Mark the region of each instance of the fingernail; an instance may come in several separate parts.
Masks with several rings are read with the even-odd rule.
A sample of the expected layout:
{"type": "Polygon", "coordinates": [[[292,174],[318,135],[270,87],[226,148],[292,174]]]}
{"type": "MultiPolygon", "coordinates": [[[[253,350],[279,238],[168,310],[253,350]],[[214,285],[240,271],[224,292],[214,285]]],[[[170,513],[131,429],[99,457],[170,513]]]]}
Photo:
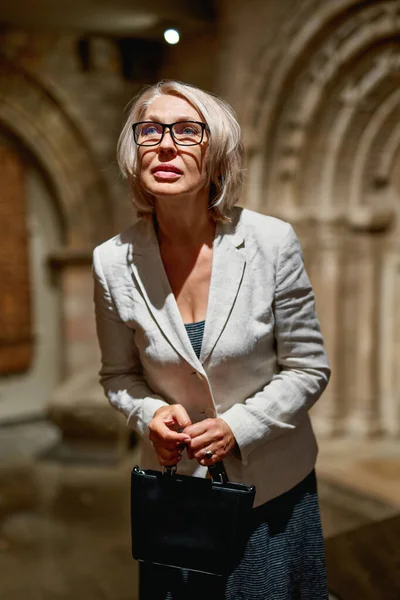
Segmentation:
{"type": "Polygon", "coordinates": [[[187,443],[191,441],[191,440],[190,436],[188,436],[184,438],[184,442],[187,443]]]}

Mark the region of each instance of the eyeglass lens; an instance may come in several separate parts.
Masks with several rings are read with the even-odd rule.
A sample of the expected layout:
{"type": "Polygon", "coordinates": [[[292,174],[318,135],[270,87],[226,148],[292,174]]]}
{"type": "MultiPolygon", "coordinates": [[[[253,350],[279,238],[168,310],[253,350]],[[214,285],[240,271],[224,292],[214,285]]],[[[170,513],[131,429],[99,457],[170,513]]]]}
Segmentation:
{"type": "MultiPolygon", "coordinates": [[[[191,122],[182,121],[173,124],[171,128],[173,137],[180,145],[193,145],[201,143],[203,134],[203,129],[201,125],[191,122]]],[[[154,145],[160,142],[163,135],[163,126],[159,123],[155,122],[137,123],[135,130],[135,135],[137,143],[141,145],[154,145]]]]}

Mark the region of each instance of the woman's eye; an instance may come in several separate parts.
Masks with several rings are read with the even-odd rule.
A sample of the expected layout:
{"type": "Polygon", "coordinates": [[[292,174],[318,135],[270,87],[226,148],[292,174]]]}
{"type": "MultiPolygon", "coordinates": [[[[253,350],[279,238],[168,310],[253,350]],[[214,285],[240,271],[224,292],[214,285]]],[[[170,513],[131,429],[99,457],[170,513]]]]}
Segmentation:
{"type": "Polygon", "coordinates": [[[151,126],[143,128],[142,133],[144,135],[148,135],[157,134],[158,132],[157,128],[154,126],[151,126]]]}
{"type": "Polygon", "coordinates": [[[185,126],[178,128],[175,130],[178,135],[185,136],[194,136],[198,135],[199,132],[197,127],[192,126],[185,126]]]}

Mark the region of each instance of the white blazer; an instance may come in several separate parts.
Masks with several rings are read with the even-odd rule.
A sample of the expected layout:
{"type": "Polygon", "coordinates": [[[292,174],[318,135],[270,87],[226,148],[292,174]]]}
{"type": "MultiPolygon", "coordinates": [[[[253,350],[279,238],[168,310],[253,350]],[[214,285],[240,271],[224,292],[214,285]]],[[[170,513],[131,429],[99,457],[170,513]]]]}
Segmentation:
{"type": "MultiPolygon", "coordinates": [[[[327,385],[330,371],[314,306],[314,295],[304,267],[300,245],[291,226],[286,222],[236,207],[232,211],[230,223],[218,223],[215,236],[211,279],[203,343],[199,360],[193,350],[164,269],[152,220],[139,219],[132,227],[94,249],[95,308],[102,363],[100,379],[111,404],[127,416],[129,425],[142,437],[141,467],[160,469],[154,450],[148,438],[148,426],[156,409],[168,403],[178,403],[184,405],[193,423],[215,415],[225,420],[232,430],[240,450],[240,458],[231,453],[224,461],[230,481],[257,485],[256,506],[292,488],[314,468],[317,454],[317,446],[308,413],[327,385]]],[[[185,456],[179,464],[179,472],[204,477],[207,470],[185,456]]]]}

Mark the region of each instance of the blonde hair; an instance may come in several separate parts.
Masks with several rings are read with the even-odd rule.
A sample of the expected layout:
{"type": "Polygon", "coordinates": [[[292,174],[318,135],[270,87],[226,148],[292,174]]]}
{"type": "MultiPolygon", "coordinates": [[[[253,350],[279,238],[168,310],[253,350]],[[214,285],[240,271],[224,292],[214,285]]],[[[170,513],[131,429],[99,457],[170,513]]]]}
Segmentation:
{"type": "Polygon", "coordinates": [[[210,185],[210,195],[209,206],[215,220],[226,220],[230,209],[234,206],[239,199],[243,183],[243,145],[241,139],[241,131],[232,108],[223,100],[194,86],[171,80],[160,82],[141,91],[133,100],[124,126],[118,141],[117,152],[118,163],[122,174],[129,180],[132,200],[137,209],[139,216],[151,215],[154,211],[154,200],[152,195],[145,190],[141,184],[138,170],[137,147],[133,138],[132,124],[141,120],[147,108],[155,98],[164,95],[172,95],[184,99],[196,109],[209,127],[209,157],[207,167],[208,180],[210,185]]]}

